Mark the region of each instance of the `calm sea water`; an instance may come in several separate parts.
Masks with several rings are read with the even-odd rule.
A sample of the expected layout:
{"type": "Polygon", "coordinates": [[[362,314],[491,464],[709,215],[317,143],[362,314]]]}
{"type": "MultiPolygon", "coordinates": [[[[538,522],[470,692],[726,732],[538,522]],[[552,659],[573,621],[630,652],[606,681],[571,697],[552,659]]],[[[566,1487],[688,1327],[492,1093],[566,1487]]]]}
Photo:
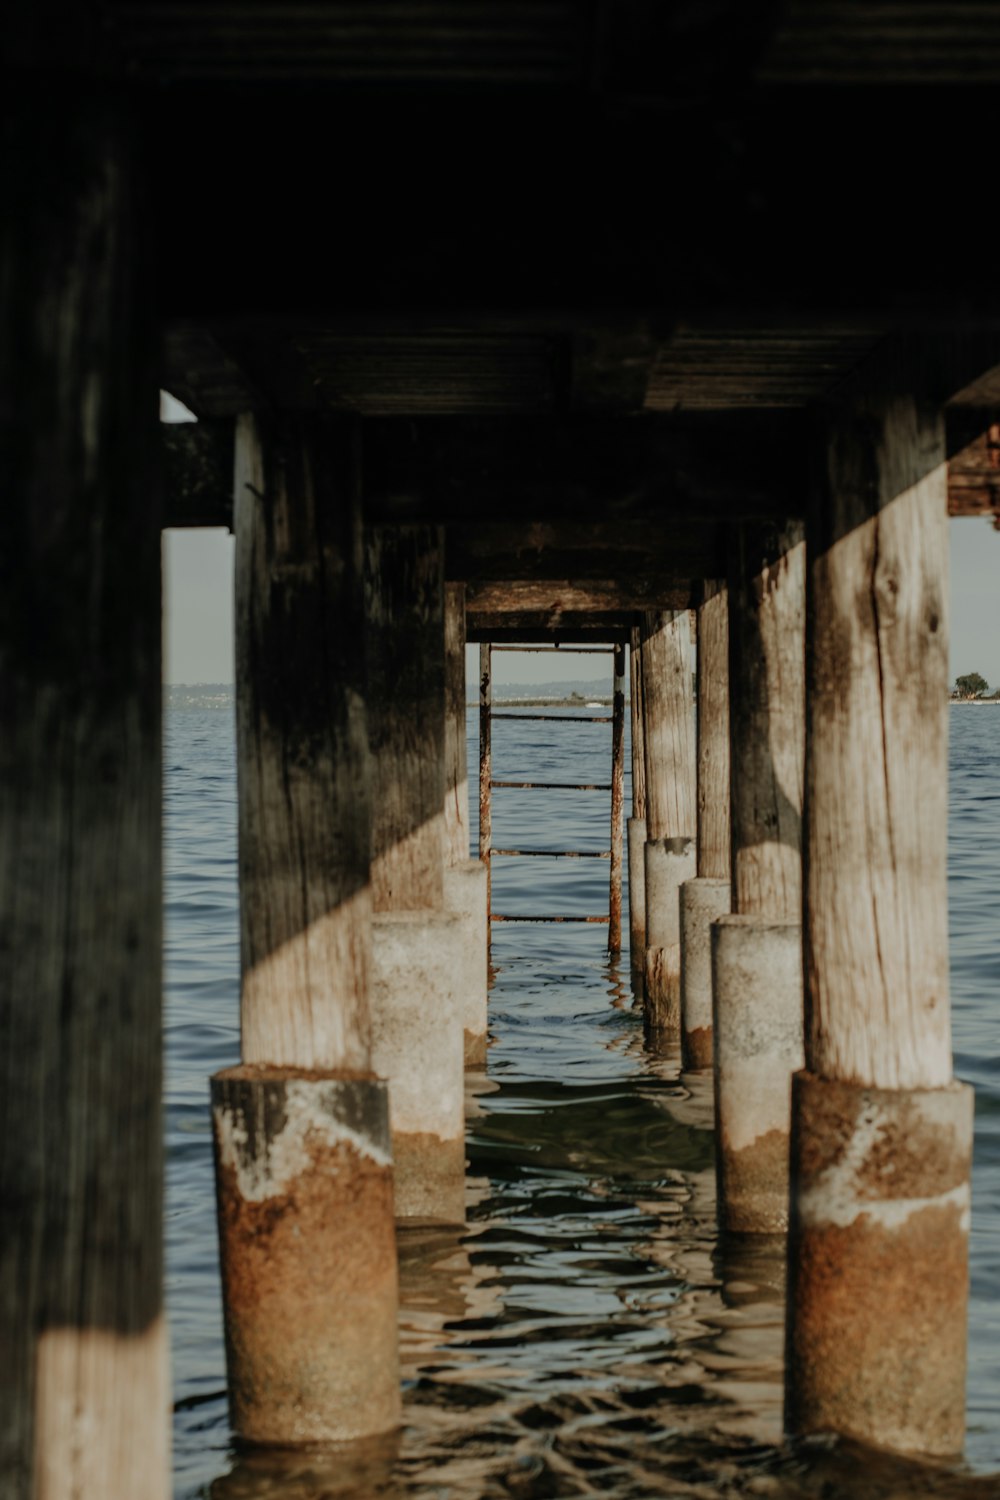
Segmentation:
{"type": "MultiPolygon", "coordinates": [[[[938,1474],[825,1443],[780,1447],[783,1264],[780,1244],[721,1244],[715,1230],[708,1080],[646,1056],[624,966],[607,961],[604,928],[503,926],[494,930],[489,1071],[470,1080],[466,1231],[407,1231],[401,1237],[401,1329],[406,1425],[398,1442],[329,1455],[243,1454],[233,1446],[227,1415],[207,1093],[207,1076],[238,1058],[238,915],[234,744],[232,716],[222,711],[172,712],[166,723],[167,1255],[175,1398],[175,1495],[229,1500],[400,1497],[694,1496],[989,1495],[999,1492],[987,1473],[1000,1465],[1000,709],[953,708],[949,879],[956,1072],[977,1090],[967,1470],[938,1474]]],[[[607,781],[610,757],[609,726],[503,722],[494,725],[494,776],[507,779],[607,781]]],[[[493,842],[504,847],[607,848],[607,795],[497,791],[493,842]]],[[[579,914],[606,911],[608,862],[509,859],[494,862],[495,910],[579,914]]],[[[475,721],[470,714],[470,765],[475,786],[475,721]]]]}

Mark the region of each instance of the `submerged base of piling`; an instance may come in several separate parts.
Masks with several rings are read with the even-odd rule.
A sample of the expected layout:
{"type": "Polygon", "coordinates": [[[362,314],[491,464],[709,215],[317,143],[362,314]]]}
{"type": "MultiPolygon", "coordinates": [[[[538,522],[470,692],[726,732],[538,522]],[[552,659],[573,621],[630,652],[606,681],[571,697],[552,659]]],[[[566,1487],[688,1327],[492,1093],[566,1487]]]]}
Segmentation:
{"type": "Polygon", "coordinates": [[[372,961],[373,1069],[389,1083],[390,1117],[395,1167],[396,1217],[462,1224],[465,1216],[464,1149],[464,1020],[465,926],[462,916],[436,909],[377,913],[372,923],[373,945],[372,961]]]}
{"type": "Polygon", "coordinates": [[[939,1089],[892,1091],[824,1080],[800,1071],[793,1080],[792,1185],[789,1255],[789,1329],[786,1383],[786,1427],[800,1433],[830,1430],[898,1451],[943,1457],[958,1455],[964,1442],[968,1275],[967,1266],[973,1114],[973,1089],[959,1084],[939,1089]]]}
{"type": "Polygon", "coordinates": [[[646,925],[645,892],[645,846],[647,834],[646,819],[633,817],[627,820],[628,895],[629,905],[630,969],[632,990],[636,1001],[641,1004],[644,988],[646,925]]]}
{"type": "Polygon", "coordinates": [[[790,1101],[791,1077],[803,1064],[802,945],[801,924],[746,915],[729,915],[716,919],[711,928],[718,1212],[720,1228],[729,1232],[767,1234],[782,1233],[788,1225],[790,1101]]]}
{"type": "Polygon", "coordinates": [[[231,1415],[235,1430],[245,1441],[267,1444],[300,1444],[351,1439],[393,1429],[401,1420],[396,1319],[398,1290],[387,1090],[375,1078],[246,1065],[225,1070],[211,1080],[221,1258],[231,1415]]]}

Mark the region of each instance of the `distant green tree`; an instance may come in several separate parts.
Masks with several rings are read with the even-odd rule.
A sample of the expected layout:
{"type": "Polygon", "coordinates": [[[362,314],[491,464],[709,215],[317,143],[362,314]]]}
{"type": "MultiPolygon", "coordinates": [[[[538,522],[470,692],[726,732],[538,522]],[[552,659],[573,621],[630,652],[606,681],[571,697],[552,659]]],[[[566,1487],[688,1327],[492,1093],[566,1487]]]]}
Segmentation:
{"type": "Polygon", "coordinates": [[[972,698],[980,696],[988,690],[988,682],[981,674],[975,672],[956,677],[956,691],[959,697],[972,698]]]}

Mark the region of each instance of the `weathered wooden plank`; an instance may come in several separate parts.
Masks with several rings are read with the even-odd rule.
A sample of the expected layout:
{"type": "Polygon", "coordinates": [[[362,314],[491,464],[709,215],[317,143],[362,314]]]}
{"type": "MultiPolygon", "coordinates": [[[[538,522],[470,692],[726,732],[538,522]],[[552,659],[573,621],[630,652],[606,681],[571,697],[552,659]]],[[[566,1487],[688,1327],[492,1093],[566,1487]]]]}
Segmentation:
{"type": "Polygon", "coordinates": [[[373,419],[366,424],[366,513],[374,519],[425,519],[466,525],[470,516],[503,516],[505,521],[599,523],[654,520],[662,538],[669,539],[672,523],[684,518],[704,522],[796,514],[803,506],[802,485],[792,480],[806,462],[806,428],[800,414],[647,415],[641,418],[454,419],[446,423],[373,419]],[[783,462],[775,466],[774,453],[781,451],[783,462]]]}
{"type": "Polygon", "coordinates": [[[612,768],[611,821],[611,864],[609,880],[609,926],[608,949],[610,954],[617,955],[621,949],[622,875],[624,816],[624,741],[625,687],[625,644],[621,643],[615,647],[613,658],[612,768]]]}
{"type": "Polygon", "coordinates": [[[585,580],[551,580],[517,579],[469,582],[466,595],[469,612],[474,615],[490,615],[543,613],[556,622],[563,615],[627,613],[655,609],[684,609],[690,602],[695,589],[691,580],[678,585],[658,577],[637,577],[627,575],[619,579],[585,580]]]}
{"type": "Polygon", "coordinates": [[[805,543],[802,523],[793,521],[781,526],[743,525],[734,532],[729,577],[729,671],[732,805],[731,810],[733,907],[737,914],[799,923],[802,900],[802,818],[805,741],[805,543]]]}
{"type": "Polygon", "coordinates": [[[707,580],[704,585],[703,600],[698,610],[696,743],[697,747],[697,860],[699,876],[729,880],[731,867],[728,596],[725,583],[719,580],[707,580]]]}
{"type": "Polygon", "coordinates": [[[643,623],[642,656],[647,838],[653,840],[685,838],[694,841],[697,819],[694,703],[687,610],[646,614],[643,623]]]}
{"type": "Polygon", "coordinates": [[[0,1259],[0,1470],[9,1500],[54,1500],[57,1496],[165,1497],[169,1490],[169,1391],[162,1301],[160,447],[157,436],[159,352],[133,122],[64,86],[48,92],[41,110],[37,84],[19,101],[8,80],[3,224],[0,236],[2,459],[0,634],[3,733],[0,742],[0,1038],[6,1076],[0,1095],[0,1191],[4,1220],[0,1259]]]}
{"type": "Polygon", "coordinates": [[[243,1062],[325,1069],[367,1069],[370,1065],[371,1030],[369,996],[371,892],[369,882],[371,816],[365,702],[364,612],[357,439],[350,423],[335,418],[246,416],[237,421],[235,480],[236,572],[236,673],[242,964],[241,1009],[243,1062]]]}
{"type": "Polygon", "coordinates": [[[369,673],[369,732],[373,777],[372,882],[375,912],[442,908],[443,894],[445,683],[443,545],[440,529],[426,526],[375,527],[367,531],[365,583],[369,673]]]}
{"type": "Polygon", "coordinates": [[[808,523],[810,608],[807,650],[808,673],[806,978],[807,1064],[822,1077],[892,1088],[946,1085],[952,1077],[945,870],[947,799],[947,540],[943,418],[937,405],[899,396],[881,403],[875,397],[830,419],[822,477],[808,523]]]}
{"type": "Polygon", "coordinates": [[[623,579],[633,575],[675,584],[725,571],[725,527],[719,522],[678,516],[668,528],[652,528],[648,523],[576,521],[506,523],[483,518],[472,523],[455,521],[448,526],[446,536],[446,578],[472,581],[519,579],[623,579]]]}
{"type": "Polygon", "coordinates": [[[459,583],[447,583],[445,587],[444,609],[445,631],[445,786],[444,835],[446,864],[458,865],[469,858],[470,830],[466,734],[465,627],[465,587],[459,583]]]}
{"type": "Polygon", "coordinates": [[[641,659],[641,631],[639,626],[635,625],[631,628],[629,642],[630,704],[632,794],[632,817],[643,820],[646,816],[646,785],[644,733],[643,686],[641,659]]]}
{"type": "Polygon", "coordinates": [[[630,613],[577,613],[533,612],[515,613],[469,612],[467,616],[467,638],[469,642],[490,641],[512,643],[532,643],[548,639],[564,644],[601,644],[627,641],[634,616],[630,613]]]}

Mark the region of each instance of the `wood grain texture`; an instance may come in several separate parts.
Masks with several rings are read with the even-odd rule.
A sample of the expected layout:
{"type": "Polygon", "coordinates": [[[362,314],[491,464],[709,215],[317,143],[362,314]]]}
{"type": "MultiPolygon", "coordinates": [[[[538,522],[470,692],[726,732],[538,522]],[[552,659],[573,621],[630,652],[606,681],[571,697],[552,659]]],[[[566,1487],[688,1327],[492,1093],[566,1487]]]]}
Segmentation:
{"type": "Polygon", "coordinates": [[[948,630],[948,546],[943,415],[937,405],[892,393],[859,398],[830,416],[808,522],[810,601],[807,642],[806,1011],[806,1066],[820,1077],[891,1088],[942,1086],[951,1079],[946,878],[948,630]]]}
{"type": "Polygon", "coordinates": [[[65,86],[39,110],[36,96],[6,121],[33,150],[8,153],[0,258],[2,411],[0,537],[0,718],[0,1052],[6,1061],[0,1099],[0,1475],[4,1500],[49,1500],[77,1494],[165,1499],[169,1486],[169,1434],[162,1307],[160,502],[157,380],[159,360],[141,212],[141,173],[129,124],[65,86]]]}
{"type": "Polygon", "coordinates": [[[692,591],[690,579],[675,580],[629,574],[620,578],[586,579],[545,579],[517,578],[469,582],[466,602],[471,613],[500,615],[545,612],[553,615],[626,612],[654,609],[681,609],[690,602],[692,591]]]}
{"type": "Polygon", "coordinates": [[[805,548],[803,523],[793,520],[782,525],[745,524],[734,531],[730,563],[729,588],[732,869],[734,913],[788,921],[801,921],[802,886],[801,861],[805,718],[805,548]]]}
{"type": "Polygon", "coordinates": [[[440,528],[428,526],[377,526],[367,530],[365,586],[369,660],[369,734],[373,765],[372,882],[375,911],[441,908],[443,902],[445,719],[445,661],[443,543],[440,528]]]}
{"type": "Polygon", "coordinates": [[[696,826],[696,776],[694,700],[690,655],[690,635],[687,610],[672,612],[649,612],[644,615],[641,653],[643,682],[644,746],[646,775],[647,839],[694,838],[696,826]]]}
{"type": "Polygon", "coordinates": [[[332,1069],[370,1066],[370,803],[365,698],[363,586],[357,434],[348,421],[309,417],[268,417],[246,414],[237,419],[235,470],[237,723],[242,982],[241,1001],[243,1061],[332,1069]]]}
{"type": "Polygon", "coordinates": [[[697,684],[696,738],[697,748],[697,856],[699,877],[730,879],[731,863],[728,621],[728,595],[725,581],[708,579],[704,585],[704,597],[698,613],[696,670],[697,684]]]}
{"type": "Polygon", "coordinates": [[[451,865],[462,863],[470,858],[470,828],[466,725],[465,636],[465,586],[460,583],[447,583],[445,589],[445,795],[444,811],[446,862],[451,865]]]}
{"type": "Polygon", "coordinates": [[[642,819],[646,817],[646,796],[643,697],[641,657],[641,629],[637,626],[633,626],[630,633],[629,654],[632,797],[632,817],[642,819]]]}
{"type": "Polygon", "coordinates": [[[622,905],[622,874],[624,831],[624,734],[625,712],[625,645],[621,644],[615,647],[613,657],[612,767],[611,818],[611,854],[609,884],[609,925],[608,952],[616,956],[621,949],[622,905]]]}

